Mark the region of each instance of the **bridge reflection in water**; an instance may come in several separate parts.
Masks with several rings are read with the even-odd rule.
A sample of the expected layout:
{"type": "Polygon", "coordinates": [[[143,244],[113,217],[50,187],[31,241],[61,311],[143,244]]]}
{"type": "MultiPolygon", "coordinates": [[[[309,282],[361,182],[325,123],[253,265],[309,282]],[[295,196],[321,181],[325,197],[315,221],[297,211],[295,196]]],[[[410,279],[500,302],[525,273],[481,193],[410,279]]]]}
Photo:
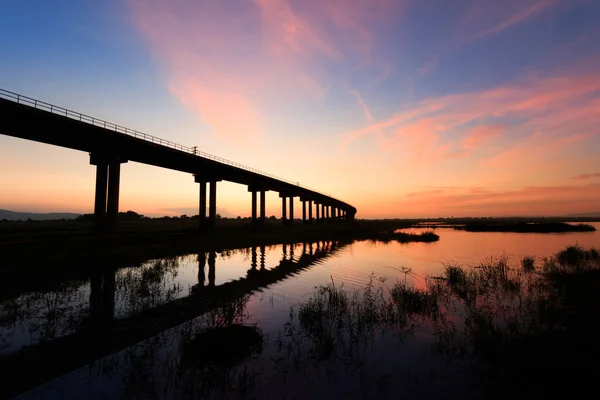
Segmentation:
{"type": "Polygon", "coordinates": [[[15,374],[24,378],[10,381],[3,388],[8,395],[15,394],[113,353],[219,308],[225,303],[251,294],[301,272],[327,259],[350,243],[344,242],[329,241],[323,242],[282,245],[281,257],[275,265],[269,266],[266,261],[266,246],[258,246],[248,249],[249,265],[245,276],[216,286],[217,262],[217,251],[207,251],[198,254],[198,284],[191,286],[190,295],[120,318],[116,317],[115,309],[117,285],[116,280],[117,271],[113,268],[97,269],[90,278],[89,318],[83,320],[72,334],[26,347],[0,359],[0,374],[6,376],[15,374]],[[301,253],[296,253],[300,247],[301,253]]]}

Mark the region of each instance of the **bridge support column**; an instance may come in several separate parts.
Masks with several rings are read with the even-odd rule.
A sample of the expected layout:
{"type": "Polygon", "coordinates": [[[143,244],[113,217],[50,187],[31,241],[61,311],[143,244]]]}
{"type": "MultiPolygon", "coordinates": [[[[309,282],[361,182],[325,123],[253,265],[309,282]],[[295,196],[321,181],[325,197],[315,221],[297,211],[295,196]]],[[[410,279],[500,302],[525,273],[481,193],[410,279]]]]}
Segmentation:
{"type": "Polygon", "coordinates": [[[321,223],[320,205],[319,204],[315,202],[315,208],[316,220],[317,224],[321,223]]]}
{"type": "Polygon", "coordinates": [[[281,197],[282,199],[282,220],[283,224],[287,224],[287,198],[285,195],[281,197]]]}
{"type": "Polygon", "coordinates": [[[326,222],[326,208],[325,204],[321,204],[321,219],[323,223],[326,222]]]}
{"type": "Polygon", "coordinates": [[[108,189],[107,210],[107,224],[110,231],[116,230],[119,207],[120,172],[120,163],[111,163],[109,166],[108,189]]]}
{"type": "Polygon", "coordinates": [[[260,194],[260,219],[259,221],[260,225],[264,225],[266,221],[266,191],[261,189],[260,194]]]}
{"type": "Polygon", "coordinates": [[[308,223],[307,222],[306,214],[307,216],[306,207],[306,200],[301,200],[302,204],[302,219],[304,224],[308,223]]]}
{"type": "Polygon", "coordinates": [[[210,188],[209,201],[209,226],[213,229],[216,225],[216,204],[217,192],[216,194],[217,188],[217,182],[212,180],[209,184],[210,188]]]}
{"type": "Polygon", "coordinates": [[[94,216],[95,227],[100,230],[104,228],[104,226],[106,215],[107,193],[108,175],[108,164],[96,164],[96,182],[95,193],[94,216]]]}
{"type": "Polygon", "coordinates": [[[308,223],[312,224],[313,218],[313,202],[314,201],[310,200],[308,202],[308,223]]]}
{"type": "Polygon", "coordinates": [[[295,197],[291,196],[289,198],[289,223],[291,226],[294,222],[294,198],[295,197]]]}
{"type": "Polygon", "coordinates": [[[200,229],[205,228],[212,228],[216,226],[216,184],[221,179],[217,179],[213,176],[209,176],[199,173],[194,175],[196,183],[199,183],[199,219],[198,226],[200,229]],[[207,215],[207,182],[210,190],[208,207],[209,209],[208,218],[207,215]]]}
{"type": "Polygon", "coordinates": [[[199,223],[198,227],[203,228],[207,226],[207,217],[206,213],[207,209],[207,182],[201,181],[203,182],[199,182],[200,187],[199,188],[199,223]]]}
{"type": "Polygon", "coordinates": [[[108,154],[90,153],[90,164],[97,166],[96,175],[96,181],[94,211],[94,217],[97,230],[105,230],[111,232],[116,230],[119,206],[120,167],[121,164],[128,161],[114,154],[108,154]]]}
{"type": "Polygon", "coordinates": [[[265,224],[266,220],[266,190],[262,188],[253,185],[248,186],[248,191],[251,192],[252,198],[252,226],[261,226],[265,224]],[[260,191],[260,210],[258,207],[258,194],[260,191]]]}
{"type": "Polygon", "coordinates": [[[251,221],[252,225],[257,225],[257,192],[255,191],[251,191],[251,221]]]}

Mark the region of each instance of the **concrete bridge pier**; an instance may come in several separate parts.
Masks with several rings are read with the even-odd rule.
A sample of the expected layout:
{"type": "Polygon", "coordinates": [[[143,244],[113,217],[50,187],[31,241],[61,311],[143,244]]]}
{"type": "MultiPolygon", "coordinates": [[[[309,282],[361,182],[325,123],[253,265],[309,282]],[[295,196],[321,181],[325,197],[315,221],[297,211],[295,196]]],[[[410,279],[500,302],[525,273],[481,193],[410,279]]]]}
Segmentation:
{"type": "Polygon", "coordinates": [[[263,226],[266,221],[266,190],[253,185],[248,186],[248,191],[251,192],[252,203],[251,207],[252,207],[251,213],[252,217],[252,226],[263,226]],[[258,207],[258,201],[257,197],[259,192],[260,194],[260,210],[258,207]]]}
{"type": "Polygon", "coordinates": [[[294,196],[290,196],[289,199],[289,222],[288,222],[291,226],[294,222],[294,196]]]}
{"type": "Polygon", "coordinates": [[[266,191],[261,189],[260,194],[260,225],[264,225],[266,221],[266,191]]]}
{"type": "Polygon", "coordinates": [[[302,199],[301,198],[302,206],[302,220],[304,224],[308,223],[307,218],[307,207],[306,200],[302,199]]]}
{"type": "Polygon", "coordinates": [[[315,213],[316,223],[318,224],[322,223],[321,222],[320,205],[319,204],[315,202],[315,213]]]}
{"type": "Polygon", "coordinates": [[[203,228],[207,226],[207,217],[206,213],[207,199],[207,182],[201,181],[199,184],[199,223],[198,227],[203,228]]]}
{"type": "Polygon", "coordinates": [[[195,174],[195,182],[199,184],[199,219],[198,226],[200,229],[207,228],[214,228],[216,225],[216,200],[217,182],[221,180],[213,177],[208,177],[202,174],[195,174]],[[208,218],[207,216],[207,183],[209,187],[209,191],[208,218]]]}
{"type": "Polygon", "coordinates": [[[95,192],[94,215],[94,222],[97,229],[103,228],[104,226],[106,215],[107,190],[108,174],[108,164],[98,164],[96,167],[96,183],[95,192]]]}
{"type": "Polygon", "coordinates": [[[293,202],[294,196],[287,193],[280,193],[279,196],[282,200],[282,220],[283,224],[289,225],[293,224],[294,216],[294,204],[293,202]],[[286,205],[289,198],[289,204],[287,207],[286,205]],[[289,213],[289,218],[288,215],[288,211],[289,213]]]}
{"type": "Polygon", "coordinates": [[[313,202],[312,200],[308,200],[308,223],[311,224],[312,224],[313,220],[313,202]]]}
{"type": "Polygon", "coordinates": [[[90,164],[96,166],[96,179],[94,209],[94,218],[96,229],[100,231],[107,231],[111,232],[116,230],[119,208],[120,164],[128,162],[127,160],[117,155],[110,155],[98,153],[90,153],[90,164]]]}
{"type": "Polygon", "coordinates": [[[251,217],[252,225],[256,225],[257,223],[257,192],[255,191],[251,191],[251,217]]]}
{"type": "Polygon", "coordinates": [[[283,224],[287,224],[287,198],[285,195],[281,194],[280,195],[280,196],[282,200],[282,222],[283,224]]]}

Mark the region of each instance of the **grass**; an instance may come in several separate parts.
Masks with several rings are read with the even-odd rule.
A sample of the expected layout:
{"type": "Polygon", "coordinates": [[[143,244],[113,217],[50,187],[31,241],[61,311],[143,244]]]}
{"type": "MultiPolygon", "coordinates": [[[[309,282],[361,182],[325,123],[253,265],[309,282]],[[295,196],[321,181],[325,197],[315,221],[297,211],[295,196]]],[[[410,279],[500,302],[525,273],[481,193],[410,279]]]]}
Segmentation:
{"type": "Polygon", "coordinates": [[[535,257],[529,256],[525,256],[527,257],[522,258],[521,263],[523,271],[528,272],[533,272],[535,269],[535,257]]]}
{"type": "Polygon", "coordinates": [[[427,231],[420,233],[409,233],[393,230],[383,230],[370,236],[368,240],[381,242],[386,243],[393,241],[400,243],[421,242],[429,243],[434,242],[439,240],[439,236],[431,231],[427,231]]]}

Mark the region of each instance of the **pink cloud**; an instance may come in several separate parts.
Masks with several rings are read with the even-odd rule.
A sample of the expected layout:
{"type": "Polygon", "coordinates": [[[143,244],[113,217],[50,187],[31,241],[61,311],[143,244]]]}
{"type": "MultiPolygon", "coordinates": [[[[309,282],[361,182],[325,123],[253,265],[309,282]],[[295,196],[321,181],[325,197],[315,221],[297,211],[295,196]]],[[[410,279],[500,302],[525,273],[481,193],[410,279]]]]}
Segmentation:
{"type": "Polygon", "coordinates": [[[597,127],[600,120],[600,99],[596,97],[600,86],[600,75],[590,75],[571,78],[562,77],[542,78],[532,77],[517,84],[489,89],[478,92],[455,94],[437,98],[430,98],[415,104],[385,120],[375,122],[363,128],[343,134],[340,146],[344,148],[360,137],[377,132],[387,132],[387,136],[402,141],[408,136],[417,137],[429,148],[434,159],[440,156],[440,148],[448,149],[447,154],[454,154],[466,151],[474,151],[480,146],[493,139],[497,140],[509,133],[524,138],[531,137],[535,146],[540,141],[551,141],[567,145],[592,137],[598,133],[597,127]],[[501,125],[487,121],[502,119],[501,125]]]}
{"type": "Polygon", "coordinates": [[[130,0],[133,19],[142,36],[146,39],[165,73],[170,91],[177,100],[197,114],[202,122],[206,123],[219,138],[245,146],[259,140],[263,131],[262,115],[275,104],[306,98],[323,100],[329,87],[340,78],[322,61],[347,65],[352,62],[361,67],[380,64],[370,55],[374,42],[371,27],[382,23],[399,2],[384,0],[356,0],[351,2],[336,0],[308,0],[299,3],[286,0],[220,1],[204,0],[185,0],[169,2],[158,0],[130,0]]]}
{"type": "Polygon", "coordinates": [[[461,140],[463,148],[470,150],[475,149],[483,143],[499,137],[503,130],[503,126],[493,125],[481,125],[473,128],[464,135],[461,140]]]}

